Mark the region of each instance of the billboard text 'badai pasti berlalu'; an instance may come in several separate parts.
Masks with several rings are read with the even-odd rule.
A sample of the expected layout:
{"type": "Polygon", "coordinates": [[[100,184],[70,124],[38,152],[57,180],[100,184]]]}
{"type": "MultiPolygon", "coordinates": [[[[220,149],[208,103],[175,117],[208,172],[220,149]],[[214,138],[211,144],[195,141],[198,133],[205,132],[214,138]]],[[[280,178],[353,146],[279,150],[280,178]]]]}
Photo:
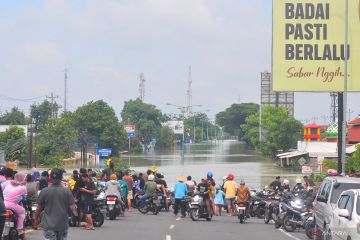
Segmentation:
{"type": "Polygon", "coordinates": [[[348,58],[348,91],[360,91],[360,0],[349,0],[349,19],[348,44],[346,49],[345,42],[345,25],[346,1],[338,0],[273,0],[273,89],[276,91],[323,91],[327,92],[338,91],[342,91],[344,87],[344,71],[345,59],[348,58]]]}

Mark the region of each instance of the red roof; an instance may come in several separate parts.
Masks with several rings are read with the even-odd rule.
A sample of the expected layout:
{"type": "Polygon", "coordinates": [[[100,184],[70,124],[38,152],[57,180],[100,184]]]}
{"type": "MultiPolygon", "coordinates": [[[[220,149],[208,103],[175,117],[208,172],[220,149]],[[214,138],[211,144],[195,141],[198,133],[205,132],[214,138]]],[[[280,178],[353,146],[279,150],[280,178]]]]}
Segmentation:
{"type": "Polygon", "coordinates": [[[358,117],[353,120],[351,121],[350,122],[349,124],[359,125],[358,124],[360,125],[360,117],[358,117]]]}
{"type": "Polygon", "coordinates": [[[349,142],[355,143],[359,143],[360,141],[360,127],[350,127],[348,130],[348,138],[349,142]]]}
{"type": "Polygon", "coordinates": [[[322,127],[314,123],[310,123],[312,124],[309,124],[303,127],[306,128],[320,128],[322,127]]]}

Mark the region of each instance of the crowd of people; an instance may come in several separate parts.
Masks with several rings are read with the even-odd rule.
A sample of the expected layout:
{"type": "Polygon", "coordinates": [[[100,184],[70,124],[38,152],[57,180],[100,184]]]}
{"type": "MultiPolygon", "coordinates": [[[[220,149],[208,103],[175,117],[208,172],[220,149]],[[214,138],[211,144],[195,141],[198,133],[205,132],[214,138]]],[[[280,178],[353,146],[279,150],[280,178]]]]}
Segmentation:
{"type": "MultiPolygon", "coordinates": [[[[158,173],[157,169],[153,166],[145,173],[131,174],[128,170],[115,172],[110,167],[97,174],[91,169],[74,170],[71,176],[64,177],[65,170],[56,168],[41,173],[35,170],[30,174],[19,173],[7,168],[0,169],[0,181],[2,187],[0,193],[0,210],[4,213],[5,209],[12,209],[18,215],[17,224],[18,233],[21,239],[25,239],[24,225],[25,209],[21,203],[28,202],[37,202],[37,208],[32,227],[37,228],[40,223],[43,230],[45,239],[53,240],[66,239],[69,213],[77,208],[79,212],[78,226],[80,226],[81,219],[86,218],[85,230],[94,230],[92,211],[94,204],[94,199],[98,192],[99,186],[102,186],[106,196],[116,196],[123,205],[127,207],[127,211],[132,211],[134,196],[141,193],[141,202],[151,197],[162,195],[166,206],[165,210],[169,211],[168,192],[169,187],[162,174],[158,173]]],[[[237,184],[232,173],[225,176],[220,184],[216,184],[213,173],[209,172],[197,185],[191,176],[179,176],[172,190],[174,198],[174,214],[177,218],[180,211],[180,217],[186,217],[184,199],[188,196],[193,196],[195,192],[201,196],[206,206],[209,221],[213,208],[215,215],[221,215],[225,206],[228,216],[236,215],[235,204],[241,202],[250,202],[251,192],[243,179],[237,184]]],[[[286,179],[282,182],[278,176],[268,187],[273,190],[290,191],[290,181],[286,179]]],[[[311,187],[315,184],[305,176],[303,179],[297,179],[293,191],[311,187]]],[[[3,228],[4,218],[0,217],[0,232],[3,228]]],[[[120,216],[125,216],[125,211],[121,211],[120,216]]]]}

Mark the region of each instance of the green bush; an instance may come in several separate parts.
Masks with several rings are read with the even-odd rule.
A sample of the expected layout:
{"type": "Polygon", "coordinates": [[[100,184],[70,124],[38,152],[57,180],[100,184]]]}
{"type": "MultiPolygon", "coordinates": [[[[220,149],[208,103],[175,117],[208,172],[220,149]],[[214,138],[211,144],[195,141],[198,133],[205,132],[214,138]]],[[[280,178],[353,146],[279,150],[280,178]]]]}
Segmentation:
{"type": "Polygon", "coordinates": [[[324,160],[323,162],[323,166],[330,169],[337,169],[338,167],[338,163],[336,161],[330,160],[324,160]]]}

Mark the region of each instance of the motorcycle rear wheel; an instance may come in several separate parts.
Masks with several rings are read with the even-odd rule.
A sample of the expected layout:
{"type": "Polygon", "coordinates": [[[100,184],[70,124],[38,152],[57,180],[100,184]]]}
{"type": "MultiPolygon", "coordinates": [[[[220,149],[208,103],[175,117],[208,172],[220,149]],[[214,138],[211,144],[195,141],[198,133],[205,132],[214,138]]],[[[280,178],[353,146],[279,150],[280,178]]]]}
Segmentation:
{"type": "Polygon", "coordinates": [[[286,215],[284,218],[283,223],[284,229],[288,232],[294,232],[296,228],[296,225],[290,222],[290,220],[292,217],[292,215],[286,215]]]}
{"type": "Polygon", "coordinates": [[[94,227],[101,227],[103,224],[105,219],[104,218],[103,214],[99,211],[94,211],[93,215],[92,213],[93,223],[94,227]]]}
{"type": "Polygon", "coordinates": [[[142,203],[140,203],[138,207],[139,212],[141,212],[143,214],[147,214],[149,210],[147,205],[142,203]]]}
{"type": "Polygon", "coordinates": [[[72,227],[76,227],[77,226],[78,218],[77,217],[72,215],[69,220],[69,226],[72,227]]]}
{"type": "Polygon", "coordinates": [[[110,210],[112,211],[109,211],[109,219],[111,220],[115,220],[116,219],[116,215],[114,210],[110,210]]]}
{"type": "Polygon", "coordinates": [[[265,215],[265,210],[262,208],[258,209],[257,210],[257,214],[256,215],[259,219],[263,219],[265,215]]]}
{"type": "Polygon", "coordinates": [[[198,221],[200,217],[199,214],[199,209],[195,208],[193,209],[191,209],[190,212],[190,216],[193,221],[198,221]]]}
{"type": "Polygon", "coordinates": [[[305,226],[305,232],[308,238],[314,240],[314,239],[317,240],[322,240],[321,236],[322,236],[320,229],[316,229],[315,231],[315,223],[313,222],[310,223],[305,226]]]}

